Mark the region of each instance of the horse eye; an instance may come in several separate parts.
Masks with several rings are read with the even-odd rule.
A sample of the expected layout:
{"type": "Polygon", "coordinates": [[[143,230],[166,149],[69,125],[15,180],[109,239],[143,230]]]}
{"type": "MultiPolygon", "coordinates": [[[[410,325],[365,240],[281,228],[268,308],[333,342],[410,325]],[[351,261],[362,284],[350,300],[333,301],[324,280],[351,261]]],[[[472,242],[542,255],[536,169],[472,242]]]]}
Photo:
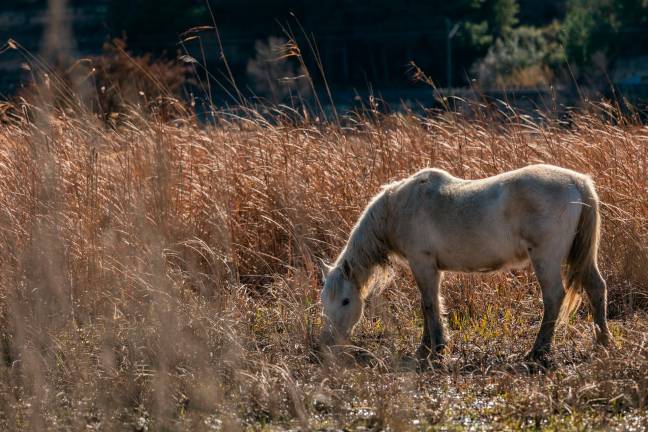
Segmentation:
{"type": "Polygon", "coordinates": [[[351,301],[347,298],[345,298],[344,300],[343,298],[342,305],[343,306],[345,306],[349,304],[350,302],[351,301]]]}

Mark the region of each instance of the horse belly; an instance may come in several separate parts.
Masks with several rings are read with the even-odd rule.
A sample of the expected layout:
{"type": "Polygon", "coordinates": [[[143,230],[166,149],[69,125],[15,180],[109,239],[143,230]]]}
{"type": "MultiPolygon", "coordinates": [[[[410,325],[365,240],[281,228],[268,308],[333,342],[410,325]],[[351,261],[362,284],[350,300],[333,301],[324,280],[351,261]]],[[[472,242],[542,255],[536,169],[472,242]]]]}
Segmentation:
{"type": "Polygon", "coordinates": [[[528,257],[517,257],[513,259],[506,259],[498,257],[491,257],[490,259],[470,262],[454,262],[450,261],[446,263],[441,259],[437,259],[437,264],[440,270],[471,273],[475,272],[482,273],[486,273],[509,270],[516,269],[522,269],[529,265],[529,261],[528,257]]]}
{"type": "Polygon", "coordinates": [[[517,242],[513,244],[506,242],[499,242],[495,244],[485,241],[481,242],[471,242],[463,247],[459,247],[450,245],[439,252],[437,256],[437,266],[442,270],[464,272],[492,272],[513,269],[525,268],[528,265],[529,259],[526,246],[523,241],[517,242]]]}
{"type": "Polygon", "coordinates": [[[484,273],[509,270],[516,269],[522,269],[529,265],[529,260],[528,255],[524,256],[516,256],[510,259],[506,260],[501,260],[489,265],[479,268],[473,271],[484,273]]]}

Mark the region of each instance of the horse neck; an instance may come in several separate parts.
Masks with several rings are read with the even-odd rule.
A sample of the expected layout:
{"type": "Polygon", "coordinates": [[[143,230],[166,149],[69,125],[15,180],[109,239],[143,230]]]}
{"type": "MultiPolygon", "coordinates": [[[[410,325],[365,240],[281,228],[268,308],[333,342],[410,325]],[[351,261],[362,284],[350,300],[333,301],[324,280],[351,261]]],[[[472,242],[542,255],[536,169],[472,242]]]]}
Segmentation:
{"type": "Polygon", "coordinates": [[[387,218],[386,198],[382,192],[369,204],[354,227],[344,250],[338,259],[337,263],[341,263],[345,260],[349,262],[355,281],[359,287],[363,287],[371,276],[375,267],[386,263],[389,255],[389,249],[386,237],[387,218]]]}

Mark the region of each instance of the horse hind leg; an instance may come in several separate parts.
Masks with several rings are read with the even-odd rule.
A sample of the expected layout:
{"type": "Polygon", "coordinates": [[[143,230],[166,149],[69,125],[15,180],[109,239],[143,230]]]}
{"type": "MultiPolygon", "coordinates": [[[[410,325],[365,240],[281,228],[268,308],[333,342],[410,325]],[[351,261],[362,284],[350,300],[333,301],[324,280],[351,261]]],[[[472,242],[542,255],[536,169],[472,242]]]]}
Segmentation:
{"type": "Polygon", "coordinates": [[[562,304],[565,296],[565,292],[562,280],[560,262],[556,262],[555,258],[545,258],[552,255],[539,256],[534,254],[531,259],[542,292],[543,306],[544,310],[541,325],[532,349],[527,353],[526,358],[532,360],[542,359],[550,352],[556,325],[562,304]]]}
{"type": "Polygon", "coordinates": [[[587,283],[584,284],[584,288],[590,301],[590,306],[595,326],[595,336],[596,342],[600,345],[605,346],[609,345],[611,338],[607,323],[607,288],[605,282],[596,266],[592,267],[587,283]]]}

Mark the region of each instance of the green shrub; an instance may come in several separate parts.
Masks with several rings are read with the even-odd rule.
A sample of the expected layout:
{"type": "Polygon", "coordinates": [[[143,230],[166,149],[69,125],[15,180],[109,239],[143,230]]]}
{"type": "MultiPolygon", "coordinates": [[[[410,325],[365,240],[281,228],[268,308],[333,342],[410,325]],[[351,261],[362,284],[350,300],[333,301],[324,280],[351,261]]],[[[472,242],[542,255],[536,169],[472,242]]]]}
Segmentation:
{"type": "Polygon", "coordinates": [[[526,26],[521,26],[515,29],[505,38],[498,38],[490,48],[486,56],[475,64],[472,69],[477,73],[481,87],[535,87],[541,85],[547,85],[552,79],[559,68],[564,58],[564,52],[558,40],[559,24],[555,22],[549,26],[541,28],[526,26]]]}

